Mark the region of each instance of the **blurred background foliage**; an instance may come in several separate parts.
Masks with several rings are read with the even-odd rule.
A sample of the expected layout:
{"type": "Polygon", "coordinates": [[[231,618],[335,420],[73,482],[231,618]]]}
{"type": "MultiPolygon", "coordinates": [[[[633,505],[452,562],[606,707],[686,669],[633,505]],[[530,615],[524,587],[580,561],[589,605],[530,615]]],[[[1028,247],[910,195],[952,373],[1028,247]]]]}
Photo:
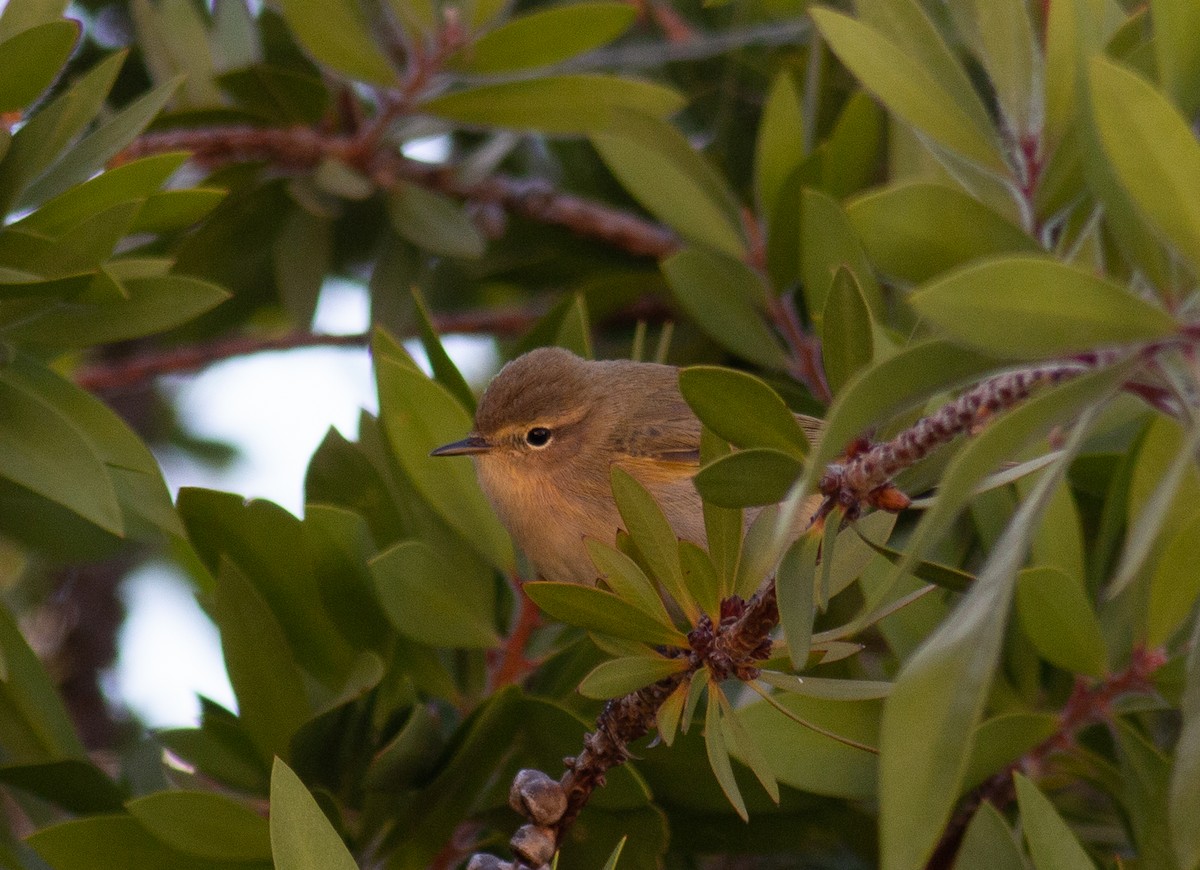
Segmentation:
{"type": "Polygon", "coordinates": [[[509,782],[523,766],[558,775],[607,699],[678,673],[684,634],[777,572],[782,627],[761,674],[690,674],[658,711],[659,739],[638,743],[568,832],[560,867],[601,867],[625,837],[618,867],[1200,867],[1200,689],[1196,274],[1200,274],[1200,12],[1192,0],[862,0],[813,6],[800,0],[531,2],[408,0],[9,0],[0,16],[0,433],[0,866],[31,869],[457,867],[478,850],[500,853],[521,819],[506,806],[509,782]],[[550,343],[596,358],[655,357],[689,368],[682,387],[707,429],[700,476],[711,548],[679,546],[636,481],[614,481],[629,536],[592,552],[604,587],[526,586],[547,615],[539,626],[517,580],[532,580],[462,461],[430,460],[429,450],[468,432],[476,396],[438,337],[462,332],[494,338],[501,359],[550,343]],[[302,516],[234,493],[166,487],[153,447],[221,461],[229,451],[187,430],[160,378],[258,350],[369,344],[380,398],[351,439],[333,429],[310,460],[302,516]],[[117,593],[130,570],[150,557],[176,561],[219,630],[237,711],[204,698],[196,727],[149,731],[99,687],[122,616],[117,593]],[[879,494],[837,506],[825,529],[794,543],[776,531],[857,437],[889,438],[992,374],[1039,365],[1044,391],[1008,415],[971,411],[971,437],[895,463],[896,485],[918,501],[897,517],[878,511],[879,494]],[[372,332],[331,337],[311,331],[320,295],[337,279],[367,288],[372,332]],[[783,407],[827,418],[825,435],[811,445],[783,407]],[[777,503],[744,531],[742,508],[777,503]]]}

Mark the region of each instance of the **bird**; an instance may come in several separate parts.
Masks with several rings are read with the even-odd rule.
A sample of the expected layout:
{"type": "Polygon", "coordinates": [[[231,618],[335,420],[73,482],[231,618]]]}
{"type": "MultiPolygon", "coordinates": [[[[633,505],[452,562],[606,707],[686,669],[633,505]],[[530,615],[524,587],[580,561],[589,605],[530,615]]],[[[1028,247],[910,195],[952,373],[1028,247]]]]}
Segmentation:
{"type": "MultiPolygon", "coordinates": [[[[478,404],[473,431],[463,439],[434,450],[432,456],[472,456],[480,485],[501,521],[544,580],[595,585],[598,575],[584,542],[590,538],[612,545],[623,524],[611,491],[610,476],[614,465],[629,473],[653,495],[679,538],[705,547],[706,539],[701,498],[691,480],[700,467],[701,424],[679,391],[679,368],[663,364],[622,360],[588,361],[561,347],[542,347],[525,353],[505,365],[486,388],[478,404]]],[[[819,421],[802,417],[802,424],[811,430],[819,421]]]]}

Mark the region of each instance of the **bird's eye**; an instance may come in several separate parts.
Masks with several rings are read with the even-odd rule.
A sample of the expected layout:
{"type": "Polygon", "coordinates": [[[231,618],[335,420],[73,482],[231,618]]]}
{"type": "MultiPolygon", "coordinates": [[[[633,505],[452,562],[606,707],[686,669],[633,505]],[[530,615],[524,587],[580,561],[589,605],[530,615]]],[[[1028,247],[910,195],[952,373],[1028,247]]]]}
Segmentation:
{"type": "Polygon", "coordinates": [[[553,433],[548,428],[542,427],[534,427],[527,432],[525,438],[526,442],[531,446],[537,448],[545,447],[550,441],[553,433]]]}

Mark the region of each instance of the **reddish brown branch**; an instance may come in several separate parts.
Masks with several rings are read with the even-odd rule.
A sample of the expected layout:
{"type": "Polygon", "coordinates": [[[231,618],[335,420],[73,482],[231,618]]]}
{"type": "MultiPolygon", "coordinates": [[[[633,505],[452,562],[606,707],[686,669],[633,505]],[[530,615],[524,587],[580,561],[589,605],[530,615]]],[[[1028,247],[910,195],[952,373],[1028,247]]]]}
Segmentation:
{"type": "Polygon", "coordinates": [[[519,598],[519,609],[516,621],[505,639],[494,664],[490,678],[490,691],[494,692],[502,687],[516,683],[536,665],[525,657],[525,650],[534,631],[540,624],[540,611],[524,592],[519,582],[514,582],[513,585],[519,598]]]}
{"type": "Polygon", "coordinates": [[[598,202],[558,191],[544,181],[531,181],[498,174],[480,181],[462,182],[453,166],[424,164],[384,150],[365,151],[360,138],[328,134],[306,127],[279,129],[244,127],[224,127],[146,134],[130,145],[122,155],[123,160],[169,151],[190,151],[197,162],[209,168],[241,163],[264,162],[285,173],[309,172],[327,158],[340,161],[369,177],[385,190],[404,180],[462,200],[500,205],[510,212],[546,224],[561,226],[579,235],[623,249],[632,255],[660,258],[678,250],[679,238],[665,226],[598,202]]]}

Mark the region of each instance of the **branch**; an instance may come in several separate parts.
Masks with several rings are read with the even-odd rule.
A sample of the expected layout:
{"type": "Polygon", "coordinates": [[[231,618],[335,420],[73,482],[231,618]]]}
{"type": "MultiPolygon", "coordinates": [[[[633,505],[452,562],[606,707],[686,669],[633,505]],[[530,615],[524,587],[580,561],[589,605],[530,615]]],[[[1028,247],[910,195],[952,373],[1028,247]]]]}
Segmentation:
{"type": "Polygon", "coordinates": [[[305,127],[284,129],[232,126],[145,134],[123,151],[122,160],[171,151],[191,151],[196,162],[211,169],[232,164],[263,162],[284,173],[312,172],[324,159],[338,160],[367,176],[383,189],[390,189],[403,180],[463,200],[500,205],[508,211],[542,223],[565,227],[578,235],[618,247],[635,256],[661,258],[675,251],[681,245],[676,235],[663,225],[601,203],[558,191],[545,181],[520,179],[500,174],[469,183],[460,180],[455,166],[422,163],[383,149],[365,149],[363,143],[372,144],[376,139],[332,134],[305,127]]]}
{"type": "MultiPolygon", "coordinates": [[[[332,335],[303,332],[294,332],[275,336],[249,335],[132,355],[122,359],[89,364],[78,371],[73,378],[78,385],[92,392],[111,393],[136,388],[162,375],[189,373],[227,359],[264,352],[283,351],[314,347],[366,347],[370,344],[371,334],[332,335]]],[[[537,322],[545,312],[536,307],[522,309],[478,309],[432,315],[432,325],[438,334],[484,334],[502,337],[514,337],[523,334],[537,322]]],[[[635,303],[607,318],[605,323],[621,323],[642,321],[657,322],[669,320],[670,311],[663,303],[649,298],[635,303]]]]}

